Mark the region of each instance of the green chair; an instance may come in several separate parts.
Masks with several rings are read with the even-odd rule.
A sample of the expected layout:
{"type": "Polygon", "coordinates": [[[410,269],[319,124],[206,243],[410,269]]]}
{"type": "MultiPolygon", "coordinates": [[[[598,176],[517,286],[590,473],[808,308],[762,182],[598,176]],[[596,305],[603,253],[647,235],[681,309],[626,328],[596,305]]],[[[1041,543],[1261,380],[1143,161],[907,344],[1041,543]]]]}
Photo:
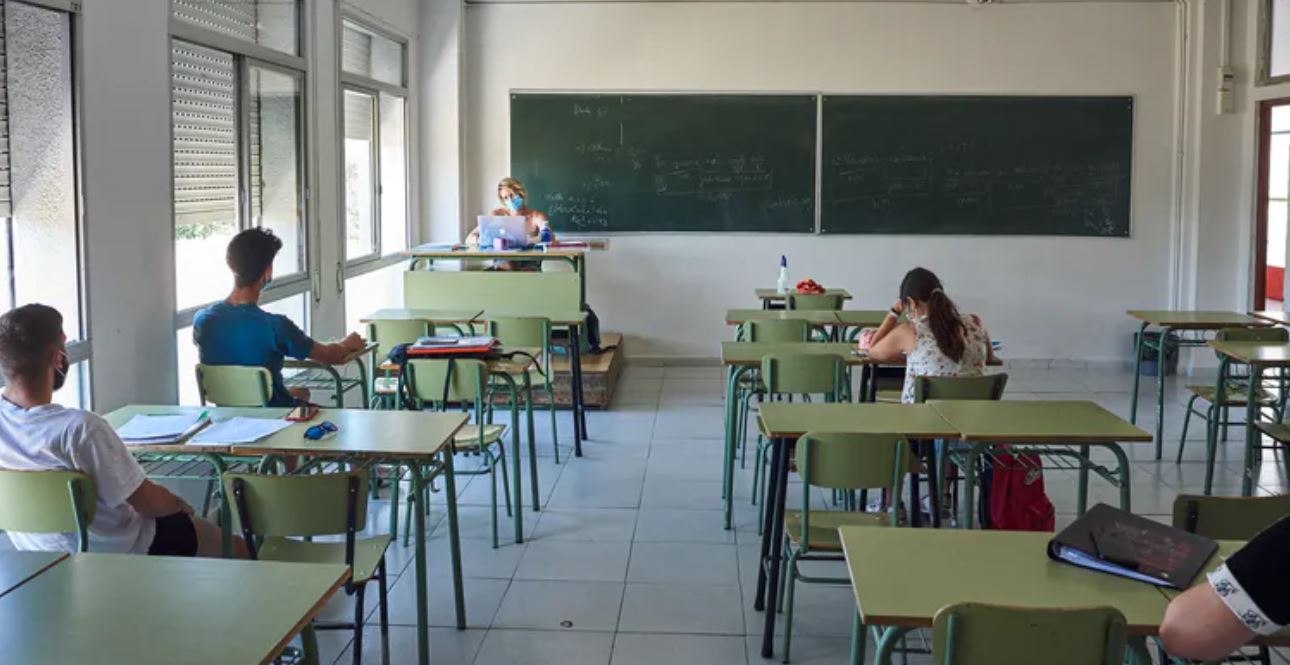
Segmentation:
{"type": "MultiPolygon", "coordinates": [[[[434,328],[433,322],[422,319],[387,319],[369,321],[367,325],[367,339],[377,345],[373,352],[378,364],[387,357],[391,349],[398,345],[415,343],[419,338],[431,335],[434,328]]],[[[399,408],[397,372],[388,370],[374,370],[372,392],[374,403],[384,408],[399,408]]]]}
{"type": "Polygon", "coordinates": [[[843,560],[839,526],[898,526],[898,501],[892,501],[890,510],[885,513],[811,510],[811,495],[816,487],[849,493],[859,490],[878,489],[889,490],[894,497],[899,496],[910,463],[908,442],[898,434],[807,433],[797,440],[795,454],[796,468],[802,479],[802,509],[785,513],[784,567],[780,578],[787,584],[782,596],[785,614],[783,663],[790,661],[796,582],[850,586],[849,578],[816,577],[803,574],[798,564],[803,561],[838,561],[843,560]]]}
{"type": "Polygon", "coordinates": [[[493,317],[488,322],[488,333],[499,340],[503,346],[509,348],[533,348],[541,350],[541,363],[529,371],[522,392],[525,404],[529,438],[531,443],[534,435],[533,419],[534,392],[539,389],[546,391],[548,410],[550,417],[555,463],[559,464],[560,460],[554,380],[554,368],[552,364],[551,324],[549,319],[542,317],[493,317]]]}
{"type": "MultiPolygon", "coordinates": [[[[789,343],[806,342],[827,337],[816,337],[814,328],[806,321],[789,319],[783,320],[774,319],[747,321],[738,328],[736,341],[768,343],[789,343]]],[[[754,396],[762,400],[766,394],[765,385],[756,371],[745,374],[745,382],[740,386],[737,394],[736,439],[739,444],[741,467],[746,460],[747,424],[751,409],[751,401],[754,396]]]]}
{"type": "Polygon", "coordinates": [[[843,306],[843,296],[835,294],[801,294],[789,293],[787,300],[787,309],[792,310],[841,310],[843,306]]]}
{"type": "MultiPolygon", "coordinates": [[[[812,394],[821,394],[826,402],[844,401],[846,391],[846,364],[840,356],[829,354],[771,354],[763,358],[760,370],[766,396],[773,398],[785,398],[791,400],[794,395],[801,395],[803,399],[809,401],[812,394]]],[[[751,502],[755,505],[764,496],[767,472],[766,466],[769,459],[768,451],[772,441],[759,433],[755,449],[754,472],[751,502]]],[[[759,518],[757,522],[760,531],[763,521],[759,518]]]]}
{"type": "MultiPolygon", "coordinates": [[[[1188,427],[1193,414],[1203,418],[1206,424],[1207,465],[1213,463],[1213,451],[1216,447],[1220,426],[1224,442],[1228,437],[1228,429],[1231,422],[1229,412],[1231,407],[1246,408],[1249,384],[1249,375],[1225,378],[1222,396],[1217,395],[1215,384],[1185,386],[1192,395],[1188,401],[1176,461],[1181,463],[1184,452],[1188,427]],[[1197,410],[1194,405],[1198,399],[1203,399],[1210,404],[1204,411],[1197,410]]],[[[1262,328],[1229,328],[1218,331],[1215,338],[1221,341],[1279,342],[1290,341],[1290,330],[1278,327],[1262,328]]],[[[1258,408],[1272,410],[1276,416],[1275,420],[1280,422],[1282,415],[1283,397],[1258,386],[1255,397],[1258,408]]]]}
{"type": "Polygon", "coordinates": [[[88,530],[96,512],[96,486],[93,479],[82,472],[65,470],[27,471],[0,469],[0,530],[46,534],[63,533],[76,533],[78,537],[78,552],[88,552],[88,530]]]}
{"type": "Polygon", "coordinates": [[[196,368],[197,384],[202,405],[211,404],[222,407],[263,407],[269,404],[272,398],[272,378],[267,369],[260,367],[197,364],[196,368]]]}
{"type": "MultiPolygon", "coordinates": [[[[507,465],[503,440],[507,426],[487,423],[484,415],[486,403],[490,394],[488,390],[489,371],[485,362],[475,359],[417,359],[408,361],[405,384],[418,407],[445,410],[448,403],[473,405],[474,423],[463,427],[455,437],[452,445],[454,453],[478,454],[483,463],[478,469],[466,469],[454,464],[454,475],[489,475],[491,484],[492,526],[493,547],[497,548],[499,543],[497,511],[498,503],[497,468],[501,469],[503,494],[508,517],[512,514],[507,465]]],[[[408,512],[414,509],[413,502],[422,502],[422,509],[428,509],[428,495],[418,497],[408,494],[408,512]]],[[[405,523],[405,540],[410,530],[405,523]]]]}
{"type": "Polygon", "coordinates": [[[933,627],[932,662],[936,665],[1032,665],[1037,662],[1046,665],[1123,665],[1127,641],[1126,619],[1118,609],[1108,607],[1063,609],[1006,607],[972,603],[961,603],[942,608],[935,617],[933,627]]]}
{"type": "MultiPolygon", "coordinates": [[[[914,401],[921,404],[931,400],[1002,400],[1009,376],[1005,373],[968,377],[955,377],[921,376],[914,378],[914,401]]],[[[957,478],[950,475],[957,467],[951,468],[949,464],[949,455],[945,454],[943,442],[936,442],[937,453],[934,466],[936,470],[935,483],[931,489],[931,496],[937,497],[953,482],[957,501],[957,478]]],[[[980,463],[984,464],[988,461],[983,459],[980,463]]]]}
{"type": "Polygon", "coordinates": [[[316,622],[317,629],[353,629],[353,663],[361,663],[364,611],[364,594],[367,582],[378,581],[380,630],[384,663],[389,657],[386,553],[391,541],[388,535],[358,538],[357,533],[366,529],[368,484],[367,474],[360,472],[280,476],[230,472],[223,475],[224,491],[233,498],[234,508],[251,559],[298,563],[342,563],[350,568],[351,574],[345,586],[346,594],[356,596],[354,618],[351,623],[336,624],[316,622]],[[344,540],[317,541],[312,538],[342,535],[344,540]]]}

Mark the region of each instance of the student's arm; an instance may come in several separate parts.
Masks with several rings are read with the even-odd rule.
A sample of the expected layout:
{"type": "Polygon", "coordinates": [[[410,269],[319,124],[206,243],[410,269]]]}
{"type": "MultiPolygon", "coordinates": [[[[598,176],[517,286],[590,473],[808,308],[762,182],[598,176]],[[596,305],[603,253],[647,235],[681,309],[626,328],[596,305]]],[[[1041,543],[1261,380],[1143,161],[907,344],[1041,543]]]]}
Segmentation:
{"type": "Polygon", "coordinates": [[[973,314],[971,317],[976,325],[981,329],[987,344],[987,354],[986,365],[992,365],[999,364],[999,361],[995,353],[992,338],[988,330],[983,324],[979,316],[973,314]]]}
{"type": "Polygon", "coordinates": [[[352,333],[340,342],[332,343],[317,342],[311,338],[287,317],[278,315],[274,319],[280,352],[286,356],[297,359],[309,359],[322,364],[338,364],[354,353],[362,349],[365,342],[357,333],[352,333]]]}
{"type": "Polygon", "coordinates": [[[365,341],[356,333],[352,333],[340,342],[328,343],[313,342],[312,348],[307,357],[312,360],[325,364],[338,364],[354,353],[363,348],[365,341]]]}
{"type": "MultiPolygon", "coordinates": [[[[890,323],[890,329],[880,337],[876,332],[867,356],[879,362],[895,362],[901,360],[903,356],[912,350],[915,339],[913,325],[907,322],[890,323]]],[[[894,317],[888,317],[882,326],[888,326],[890,322],[894,321],[894,317]]],[[[883,332],[881,327],[879,333],[883,332]]]]}
{"type": "Polygon", "coordinates": [[[194,510],[191,506],[164,487],[146,478],[128,498],[127,502],[140,514],[145,517],[159,518],[179,513],[193,514],[194,510]]]}
{"type": "Polygon", "coordinates": [[[1176,598],[1169,604],[1161,630],[1161,637],[1167,652],[1177,657],[1203,661],[1221,660],[1257,635],[1272,635],[1290,623],[1290,572],[1285,564],[1285,554],[1290,548],[1290,516],[1260,533],[1216,571],[1208,575],[1208,582],[1191,589],[1176,598]]]}

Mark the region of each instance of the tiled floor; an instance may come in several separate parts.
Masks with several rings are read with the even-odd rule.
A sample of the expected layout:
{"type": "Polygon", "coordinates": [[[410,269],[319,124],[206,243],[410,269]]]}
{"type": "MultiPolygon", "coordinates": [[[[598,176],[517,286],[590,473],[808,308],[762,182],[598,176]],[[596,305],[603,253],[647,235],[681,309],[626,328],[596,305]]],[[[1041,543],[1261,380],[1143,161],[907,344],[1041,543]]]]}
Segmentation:
{"type": "MultiPolygon", "coordinates": [[[[433,500],[429,552],[432,663],[441,665],[756,665],[766,662],[758,656],[762,615],[751,609],[759,541],[749,500],[751,467],[737,473],[735,530],[721,530],[720,498],[723,374],[718,368],[629,368],[624,372],[613,410],[589,413],[590,436],[582,459],[567,453],[554,465],[546,419],[538,420],[538,458],[542,512],[524,508],[526,543],[512,543],[513,523],[501,514],[502,547],[492,550],[488,520],[488,476],[474,477],[460,487],[468,630],[455,631],[442,495],[433,500]]],[[[1175,494],[1199,491],[1203,476],[1202,427],[1192,427],[1183,464],[1174,464],[1186,395],[1179,382],[1167,391],[1165,460],[1156,462],[1150,445],[1131,446],[1134,511],[1166,519],[1175,494]]],[[[852,599],[847,589],[804,585],[799,588],[792,661],[798,665],[837,664],[847,662],[852,599]]],[[[1008,399],[1092,399],[1127,417],[1131,382],[1129,372],[1012,369],[1008,399]]],[[[410,550],[397,543],[390,550],[391,606],[390,663],[415,663],[415,599],[410,550]]],[[[1217,487],[1222,494],[1239,494],[1239,429],[1230,444],[1222,448],[1217,487]]],[[[1074,510],[1074,475],[1053,473],[1047,486],[1065,524],[1074,510]]],[[[349,632],[320,632],[326,662],[348,662],[351,657],[349,632]]],[[[374,593],[370,593],[363,662],[380,662],[374,593]]],[[[1258,490],[1264,494],[1288,491],[1284,469],[1279,460],[1263,467],[1258,490]]],[[[1140,425],[1154,427],[1154,381],[1144,382],[1140,425]]],[[[388,525],[388,501],[372,503],[371,529],[388,525]]],[[[339,619],[353,616],[349,598],[338,598],[325,613],[339,619]]],[[[1093,500],[1117,501],[1117,495],[1094,479],[1093,500]]],[[[569,414],[561,413],[561,439],[567,447],[572,430],[569,414]]]]}
{"type": "MultiPolygon", "coordinates": [[[[583,458],[552,463],[549,432],[539,427],[538,450],[542,512],[525,511],[527,542],[510,543],[511,523],[503,517],[501,549],[491,550],[488,534],[488,477],[473,478],[461,488],[469,630],[454,631],[441,499],[433,506],[431,551],[432,661],[436,665],[752,665],[764,662],[758,654],[761,615],[751,609],[758,541],[749,496],[751,468],[738,471],[736,529],[721,530],[720,478],[723,378],[719,368],[629,368],[625,370],[613,410],[589,413],[590,437],[583,458]]],[[[1155,462],[1150,445],[1131,447],[1134,511],[1166,519],[1176,493],[1198,491],[1203,478],[1201,428],[1192,427],[1183,464],[1174,464],[1186,394],[1180,386],[1170,386],[1167,403],[1165,461],[1155,462]]],[[[851,594],[845,589],[805,585],[799,588],[793,663],[804,665],[847,662],[851,594]]],[[[1091,399],[1127,416],[1131,384],[1128,372],[1012,369],[1009,399],[1091,399]]],[[[392,586],[391,663],[414,662],[415,650],[411,551],[397,545],[390,555],[400,575],[392,586]]],[[[1239,493],[1238,431],[1223,453],[1217,481],[1220,493],[1239,493]]],[[[1075,476],[1052,473],[1047,486],[1065,524],[1072,518],[1075,476]]],[[[345,633],[322,634],[327,661],[349,662],[350,639],[345,633]]],[[[1260,493],[1281,493],[1288,487],[1282,466],[1266,464],[1259,479],[1260,493]]],[[[1145,382],[1140,424],[1149,430],[1154,424],[1154,382],[1145,382]]],[[[364,646],[364,661],[377,663],[379,648],[373,613],[364,646]]],[[[1093,499],[1116,501],[1118,494],[1094,480],[1093,499]]],[[[388,504],[373,503],[374,524],[382,524],[388,504]]],[[[561,414],[562,440],[567,442],[571,427],[568,414],[561,414]]],[[[328,613],[349,614],[343,598],[328,613]]]]}

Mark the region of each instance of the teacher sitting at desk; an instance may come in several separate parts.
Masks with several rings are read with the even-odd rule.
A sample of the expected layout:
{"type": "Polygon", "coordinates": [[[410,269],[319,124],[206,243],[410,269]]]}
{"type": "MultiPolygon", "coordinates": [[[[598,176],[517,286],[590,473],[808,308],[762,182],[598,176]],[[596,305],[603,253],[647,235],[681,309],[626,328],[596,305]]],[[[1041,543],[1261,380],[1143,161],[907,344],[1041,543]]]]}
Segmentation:
{"type": "MultiPolygon", "coordinates": [[[[505,177],[499,183],[497,189],[497,197],[502,206],[489,213],[494,216],[523,216],[526,221],[526,231],[529,244],[534,244],[539,242],[542,230],[550,228],[547,216],[541,212],[527,207],[527,193],[523,184],[515,178],[505,177]]],[[[466,241],[467,245],[478,245],[480,241],[479,235],[480,231],[477,227],[468,236],[466,241]]],[[[550,239],[555,240],[553,231],[550,239]]]]}

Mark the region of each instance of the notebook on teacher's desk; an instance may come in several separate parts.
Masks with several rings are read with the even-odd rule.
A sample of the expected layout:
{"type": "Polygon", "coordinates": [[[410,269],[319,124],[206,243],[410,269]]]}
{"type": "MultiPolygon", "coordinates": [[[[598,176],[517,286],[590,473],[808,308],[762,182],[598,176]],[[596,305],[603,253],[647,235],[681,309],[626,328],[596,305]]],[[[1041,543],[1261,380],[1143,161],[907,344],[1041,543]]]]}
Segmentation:
{"type": "Polygon", "coordinates": [[[1161,586],[1183,589],[1199,574],[1218,547],[1215,541],[1103,504],[1097,504],[1049,542],[1048,551],[1050,558],[1070,564],[1161,586]]]}

